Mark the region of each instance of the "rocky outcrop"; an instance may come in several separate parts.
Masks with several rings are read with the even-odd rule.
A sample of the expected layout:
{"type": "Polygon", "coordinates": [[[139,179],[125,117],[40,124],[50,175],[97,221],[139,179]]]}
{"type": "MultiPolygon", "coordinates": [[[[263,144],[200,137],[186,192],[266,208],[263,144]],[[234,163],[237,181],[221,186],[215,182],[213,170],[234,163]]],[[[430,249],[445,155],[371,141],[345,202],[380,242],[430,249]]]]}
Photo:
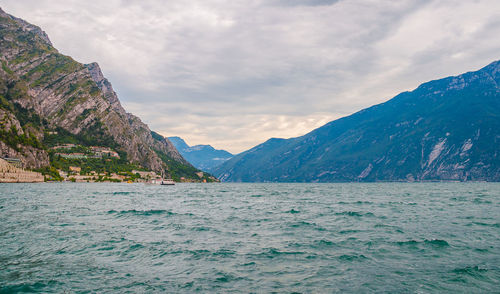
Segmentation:
{"type": "MultiPolygon", "coordinates": [[[[24,167],[33,168],[40,168],[49,165],[49,157],[46,151],[42,149],[27,145],[19,144],[15,144],[15,146],[10,146],[0,140],[0,157],[4,158],[6,157],[19,159],[24,167]]],[[[0,109],[0,132],[4,134],[6,133],[10,136],[14,136],[10,132],[13,128],[18,136],[27,135],[21,124],[13,114],[3,109],[0,109]]]]}
{"type": "Polygon", "coordinates": [[[35,148],[34,147],[21,145],[19,146],[20,150],[16,150],[11,147],[0,141],[0,157],[4,157],[13,158],[19,159],[26,168],[35,169],[45,167],[49,165],[49,157],[46,151],[41,149],[35,148]]]}
{"type": "Polygon", "coordinates": [[[24,31],[30,32],[35,34],[40,37],[44,41],[52,46],[52,44],[47,34],[39,27],[31,24],[19,18],[13,16],[6,13],[0,8],[0,17],[8,18],[16,22],[21,28],[24,31]]]}
{"type": "Polygon", "coordinates": [[[121,105],[119,100],[110,82],[104,77],[102,72],[98,64],[94,62],[95,63],[86,64],[85,66],[88,70],[90,74],[92,79],[97,85],[102,92],[105,98],[106,98],[113,108],[113,109],[121,114],[125,115],[125,111],[121,105]]]}

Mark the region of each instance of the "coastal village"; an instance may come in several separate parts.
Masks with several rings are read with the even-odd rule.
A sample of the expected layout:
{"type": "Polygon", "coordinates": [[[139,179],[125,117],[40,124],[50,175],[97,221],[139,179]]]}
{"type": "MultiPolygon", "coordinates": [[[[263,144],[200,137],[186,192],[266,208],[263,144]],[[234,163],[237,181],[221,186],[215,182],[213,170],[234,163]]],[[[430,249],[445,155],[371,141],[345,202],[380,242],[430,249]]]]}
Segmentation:
{"type": "MultiPolygon", "coordinates": [[[[159,183],[162,179],[161,175],[153,171],[143,170],[138,168],[112,172],[108,170],[103,170],[103,166],[107,168],[110,166],[116,165],[120,157],[119,153],[109,147],[95,146],[85,146],[67,143],[54,146],[49,149],[49,153],[59,162],[63,162],[67,165],[62,165],[58,168],[51,168],[49,173],[42,174],[41,172],[25,170],[22,160],[15,158],[0,158],[0,183],[59,181],[76,182],[126,182],[131,183],[135,182],[142,183],[159,183]],[[105,163],[98,167],[92,165],[92,162],[105,163]]],[[[201,179],[198,182],[207,182],[202,178],[206,175],[201,171],[195,174],[201,179]]],[[[184,182],[196,182],[195,180],[181,177],[177,181],[184,182]]]]}

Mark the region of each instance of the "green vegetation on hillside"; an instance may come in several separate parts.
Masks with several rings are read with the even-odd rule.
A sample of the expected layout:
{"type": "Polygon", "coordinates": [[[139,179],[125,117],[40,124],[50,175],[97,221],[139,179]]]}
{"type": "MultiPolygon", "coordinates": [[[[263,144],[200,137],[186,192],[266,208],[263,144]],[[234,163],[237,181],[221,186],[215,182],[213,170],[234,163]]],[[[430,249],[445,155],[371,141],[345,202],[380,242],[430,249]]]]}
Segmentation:
{"type": "MultiPolygon", "coordinates": [[[[7,129],[4,124],[5,123],[0,124],[0,140],[17,151],[20,151],[19,145],[31,146],[40,149],[44,149],[44,145],[40,142],[32,131],[41,126],[42,122],[41,118],[37,114],[28,111],[20,106],[19,104],[9,101],[10,95],[8,91],[6,97],[0,93],[0,108],[8,111],[14,114],[20,123],[22,129],[22,133],[13,125],[7,129]]],[[[6,121],[8,117],[0,118],[0,122],[6,121]]]]}
{"type": "Polygon", "coordinates": [[[41,173],[45,176],[45,180],[48,181],[63,181],[64,179],[59,173],[57,169],[53,166],[49,166],[38,169],[36,169],[34,170],[41,173]]]}
{"type": "Polygon", "coordinates": [[[154,139],[158,141],[163,141],[164,139],[165,138],[161,135],[153,131],[151,131],[151,134],[154,139]]]}
{"type": "Polygon", "coordinates": [[[95,122],[90,128],[85,130],[79,134],[73,134],[64,129],[60,127],[56,127],[50,130],[46,130],[44,137],[43,142],[47,147],[51,147],[56,145],[69,143],[73,144],[77,144],[85,146],[104,146],[116,149],[118,146],[111,137],[106,135],[104,131],[100,122],[95,122]]]}
{"type": "Polygon", "coordinates": [[[79,167],[81,168],[81,174],[88,174],[93,171],[100,173],[115,173],[132,172],[132,170],[146,170],[139,166],[134,164],[130,164],[126,159],[120,158],[120,159],[111,157],[105,158],[65,158],[59,155],[56,155],[54,151],[51,150],[49,153],[51,165],[57,169],[67,172],[71,171],[70,170],[70,166],[79,167]]]}
{"type": "Polygon", "coordinates": [[[27,133],[19,134],[15,126],[11,126],[10,130],[7,130],[0,128],[0,141],[2,141],[15,150],[20,151],[19,145],[31,146],[40,149],[44,147],[32,133],[26,134],[27,133]]]}

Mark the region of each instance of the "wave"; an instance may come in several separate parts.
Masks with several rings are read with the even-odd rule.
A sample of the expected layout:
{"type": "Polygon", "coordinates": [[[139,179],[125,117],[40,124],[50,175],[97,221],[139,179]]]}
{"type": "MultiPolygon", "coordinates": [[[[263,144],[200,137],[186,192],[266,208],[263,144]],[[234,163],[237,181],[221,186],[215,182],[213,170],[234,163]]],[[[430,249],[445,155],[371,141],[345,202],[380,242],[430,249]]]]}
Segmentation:
{"type": "Polygon", "coordinates": [[[223,272],[217,272],[216,275],[215,282],[220,283],[225,283],[233,281],[237,281],[243,279],[242,277],[238,277],[232,274],[223,272]]]}
{"type": "Polygon", "coordinates": [[[254,255],[268,258],[273,258],[281,256],[292,255],[301,255],[306,254],[306,252],[298,251],[285,251],[274,248],[268,248],[263,251],[254,255]]]}
{"type": "Polygon", "coordinates": [[[339,255],[338,259],[344,261],[361,261],[366,260],[369,258],[361,254],[360,255],[352,254],[345,254],[340,256],[339,255]]]}
{"type": "Polygon", "coordinates": [[[110,193],[113,195],[127,195],[132,194],[135,192],[127,191],[117,191],[115,192],[110,193]]]}
{"type": "Polygon", "coordinates": [[[358,200],[358,201],[349,202],[343,201],[339,201],[338,204],[343,205],[358,205],[369,204],[373,204],[373,202],[369,201],[362,201],[358,200]]]}
{"type": "Polygon", "coordinates": [[[293,242],[287,243],[286,248],[312,248],[316,249],[321,248],[335,247],[338,245],[332,241],[325,239],[319,239],[311,242],[306,242],[302,243],[298,242],[293,242]]]}
{"type": "Polygon", "coordinates": [[[288,225],[292,228],[296,228],[309,227],[317,231],[325,231],[327,230],[323,227],[315,223],[306,221],[299,221],[290,224],[288,225]]]}
{"type": "Polygon", "coordinates": [[[221,249],[211,254],[214,256],[226,257],[233,256],[236,254],[236,251],[225,249],[221,249]]]}
{"type": "Polygon", "coordinates": [[[194,249],[190,250],[179,250],[167,251],[163,252],[158,256],[161,257],[168,255],[176,255],[183,254],[190,255],[194,260],[198,260],[203,258],[212,257],[222,258],[235,256],[236,252],[236,251],[225,249],[220,249],[216,251],[213,251],[205,249],[194,249]]]}
{"type": "Polygon", "coordinates": [[[193,259],[197,260],[207,256],[209,256],[213,253],[210,251],[205,249],[201,249],[199,250],[189,250],[178,252],[179,253],[186,253],[191,255],[193,259]]]}
{"type": "Polygon", "coordinates": [[[39,282],[29,283],[25,283],[9,285],[3,285],[0,289],[0,293],[11,293],[34,292],[46,292],[42,290],[52,287],[58,286],[62,286],[64,284],[56,280],[51,280],[45,283],[39,282]]]}
{"type": "Polygon", "coordinates": [[[399,241],[395,243],[399,246],[413,246],[424,245],[428,245],[436,247],[448,247],[450,246],[448,242],[444,240],[438,239],[432,239],[430,240],[426,239],[422,241],[411,240],[403,241],[399,241]]]}
{"type": "Polygon", "coordinates": [[[218,231],[216,230],[215,230],[209,227],[203,226],[195,226],[197,227],[192,227],[191,230],[194,231],[200,232],[207,231],[212,231],[210,230],[218,231]]]}
{"type": "Polygon", "coordinates": [[[322,239],[320,240],[315,240],[314,242],[314,246],[312,247],[320,247],[318,248],[329,247],[336,246],[336,245],[333,241],[322,239]]]}
{"type": "Polygon", "coordinates": [[[425,240],[424,243],[427,244],[433,245],[441,247],[448,247],[450,246],[448,242],[444,240],[438,239],[433,239],[431,240],[425,240]]]}
{"type": "Polygon", "coordinates": [[[290,225],[290,227],[294,227],[311,226],[317,226],[317,224],[305,221],[299,221],[297,222],[296,222],[290,225]]]}
{"type": "Polygon", "coordinates": [[[130,210],[121,210],[123,211],[110,210],[106,213],[111,214],[115,214],[119,216],[124,215],[142,215],[146,216],[155,215],[164,215],[162,214],[169,215],[173,215],[177,214],[167,210],[157,210],[153,209],[149,210],[137,210],[134,209],[130,210]]]}
{"type": "Polygon", "coordinates": [[[477,266],[469,266],[462,268],[457,268],[452,271],[453,273],[463,275],[467,275],[476,277],[478,276],[482,276],[482,274],[487,272],[489,270],[488,269],[480,267],[476,265],[477,266]]]}
{"type": "Polygon", "coordinates": [[[338,231],[340,232],[338,233],[342,235],[347,234],[351,234],[361,232],[361,230],[349,229],[345,230],[338,231]]]}
{"type": "Polygon", "coordinates": [[[145,248],[145,246],[139,243],[135,243],[137,244],[134,244],[130,246],[129,245],[128,251],[133,251],[138,250],[144,248],[145,248]]]}
{"type": "Polygon", "coordinates": [[[491,204],[492,202],[492,201],[484,199],[482,198],[484,197],[476,197],[472,202],[476,204],[491,204]]]}
{"type": "Polygon", "coordinates": [[[482,226],[493,227],[500,228],[500,223],[492,223],[476,222],[472,222],[472,224],[482,226]]]}
{"type": "Polygon", "coordinates": [[[342,212],[338,212],[334,214],[336,215],[340,215],[356,217],[372,217],[376,216],[372,213],[370,212],[362,213],[364,212],[350,211],[344,211],[342,212]]]}

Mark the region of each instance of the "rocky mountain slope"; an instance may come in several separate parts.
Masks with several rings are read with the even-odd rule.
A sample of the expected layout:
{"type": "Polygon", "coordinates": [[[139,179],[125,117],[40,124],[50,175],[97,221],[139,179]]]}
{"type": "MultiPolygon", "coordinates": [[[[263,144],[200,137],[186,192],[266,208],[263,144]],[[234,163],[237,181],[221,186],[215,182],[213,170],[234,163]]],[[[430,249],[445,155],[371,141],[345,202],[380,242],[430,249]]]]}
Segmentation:
{"type": "Polygon", "coordinates": [[[197,168],[204,171],[209,172],[214,168],[220,165],[234,156],[230,153],[224,150],[218,150],[209,145],[201,145],[189,146],[182,138],[178,137],[168,137],[168,138],[184,158],[190,163],[197,168]]]}
{"type": "Polygon", "coordinates": [[[500,181],[500,61],[496,61],[478,71],[433,81],[423,84],[413,91],[401,93],[387,102],[365,109],[354,114],[331,122],[301,137],[289,139],[272,139],[236,156],[213,171],[216,176],[225,181],[333,182],[338,181],[411,181],[434,180],[473,180],[500,181]]]}
{"type": "Polygon", "coordinates": [[[49,164],[46,148],[43,143],[47,133],[54,133],[58,129],[64,130],[79,138],[83,143],[112,147],[125,153],[129,161],[155,171],[165,168],[176,174],[172,167],[183,169],[182,176],[197,178],[195,169],[181,156],[169,140],[164,138],[159,140],[152,137],[150,129],[138,118],[123,109],[109,81],[105,79],[97,63],[84,65],[74,61],[71,57],[60,54],[52,45],[46,34],[38,27],[10,15],[0,9],[0,59],[2,66],[0,70],[0,118],[2,122],[0,132],[0,155],[21,158],[29,168],[37,168],[49,164]]]}

